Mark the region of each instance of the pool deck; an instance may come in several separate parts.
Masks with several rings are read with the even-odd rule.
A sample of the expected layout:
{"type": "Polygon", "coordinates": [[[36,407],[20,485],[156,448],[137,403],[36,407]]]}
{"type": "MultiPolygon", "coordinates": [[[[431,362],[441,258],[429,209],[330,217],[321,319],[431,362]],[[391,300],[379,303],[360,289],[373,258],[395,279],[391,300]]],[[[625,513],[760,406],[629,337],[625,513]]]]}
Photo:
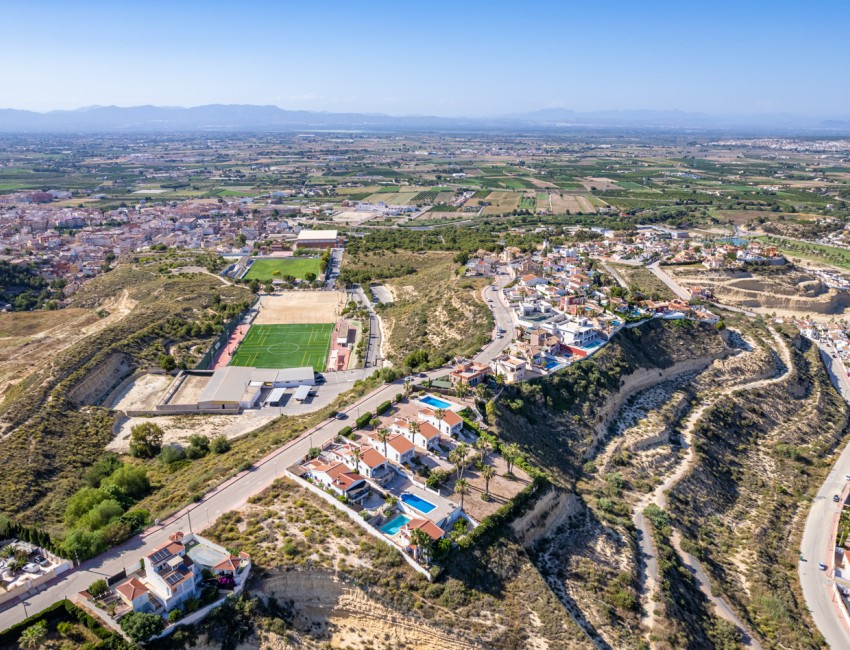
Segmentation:
{"type": "Polygon", "coordinates": [[[465,409],[464,405],[453,402],[448,399],[429,393],[415,398],[417,402],[430,409],[436,409],[436,406],[432,406],[423,401],[423,398],[430,397],[441,402],[448,404],[448,406],[444,409],[456,412],[465,409]]]}
{"type": "Polygon", "coordinates": [[[420,518],[424,517],[436,523],[440,522],[444,520],[457,509],[457,505],[446,498],[412,483],[408,483],[405,487],[403,491],[413,494],[433,504],[436,507],[428,513],[422,513],[411,506],[405,503],[399,498],[399,505],[407,515],[411,515],[416,518],[420,518]]]}

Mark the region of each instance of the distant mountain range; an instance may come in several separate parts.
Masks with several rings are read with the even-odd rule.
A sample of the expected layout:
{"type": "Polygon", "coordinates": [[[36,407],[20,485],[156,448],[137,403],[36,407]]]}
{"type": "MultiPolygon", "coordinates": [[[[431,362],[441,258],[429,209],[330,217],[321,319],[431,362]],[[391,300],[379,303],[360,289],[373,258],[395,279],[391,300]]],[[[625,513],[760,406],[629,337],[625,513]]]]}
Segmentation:
{"type": "Polygon", "coordinates": [[[490,117],[440,117],[419,115],[397,116],[361,113],[340,113],[288,110],[269,105],[232,105],[213,104],[188,108],[145,105],[133,107],[99,106],[42,113],[15,109],[0,109],[0,133],[63,133],[227,131],[258,131],[349,130],[380,131],[466,131],[503,130],[520,131],[602,129],[651,129],[766,133],[819,132],[826,134],[850,134],[850,118],[821,119],[779,114],[748,116],[719,116],[678,111],[637,110],[581,112],[558,108],[490,117]]]}

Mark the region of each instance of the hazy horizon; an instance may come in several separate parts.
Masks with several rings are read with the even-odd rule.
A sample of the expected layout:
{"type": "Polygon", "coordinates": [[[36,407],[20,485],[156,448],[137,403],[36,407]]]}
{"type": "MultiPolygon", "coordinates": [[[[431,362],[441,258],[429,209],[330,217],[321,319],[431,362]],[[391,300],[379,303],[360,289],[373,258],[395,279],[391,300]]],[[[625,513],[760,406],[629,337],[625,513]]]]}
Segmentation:
{"type": "Polygon", "coordinates": [[[354,4],[332,0],[319,4],[287,6],[271,2],[248,0],[235,5],[223,1],[167,3],[157,0],[139,6],[86,0],[72,4],[50,1],[4,7],[5,43],[15,62],[5,70],[0,107],[44,112],[94,106],[154,106],[187,107],[211,104],[273,105],[290,110],[466,117],[486,117],[561,107],[579,112],[648,110],[725,115],[783,114],[828,118],[850,114],[850,86],[840,84],[850,60],[842,28],[850,21],[850,4],[832,1],[811,5],[786,1],[740,4],[723,0],[699,6],[667,1],[632,3],[619,0],[591,7],[586,3],[529,1],[514,9],[509,3],[470,3],[460,7],[442,0],[403,7],[384,1],[354,4]]]}

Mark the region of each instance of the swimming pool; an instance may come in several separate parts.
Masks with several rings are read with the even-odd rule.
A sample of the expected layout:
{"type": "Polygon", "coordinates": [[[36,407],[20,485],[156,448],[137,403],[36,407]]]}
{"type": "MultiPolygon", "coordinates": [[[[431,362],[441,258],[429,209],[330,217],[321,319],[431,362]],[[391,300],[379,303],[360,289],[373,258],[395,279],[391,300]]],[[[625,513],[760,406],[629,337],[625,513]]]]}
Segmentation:
{"type": "Polygon", "coordinates": [[[419,401],[433,408],[437,409],[441,409],[445,410],[450,408],[452,404],[443,400],[441,400],[431,395],[427,395],[418,399],[419,401]]]}
{"type": "Polygon", "coordinates": [[[424,514],[429,513],[437,507],[434,504],[414,494],[407,492],[401,494],[401,499],[404,503],[424,514]]]}
{"type": "Polygon", "coordinates": [[[388,522],[381,527],[380,531],[390,536],[397,534],[401,529],[405,525],[412,519],[406,515],[399,515],[388,522]]]}

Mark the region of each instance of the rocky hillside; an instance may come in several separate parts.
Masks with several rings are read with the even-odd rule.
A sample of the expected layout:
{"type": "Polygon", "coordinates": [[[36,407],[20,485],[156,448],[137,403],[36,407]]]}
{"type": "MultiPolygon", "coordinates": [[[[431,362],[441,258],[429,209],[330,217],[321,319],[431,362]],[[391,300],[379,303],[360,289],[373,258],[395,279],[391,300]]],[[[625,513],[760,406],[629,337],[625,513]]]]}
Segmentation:
{"type": "Polygon", "coordinates": [[[205,273],[171,273],[176,253],[171,253],[143,261],[128,262],[84,285],[74,297],[71,307],[96,311],[104,323],[44,360],[23,381],[7,388],[0,412],[4,435],[0,449],[0,512],[57,531],[67,496],[82,485],[82,472],[99,457],[112,437],[113,413],[97,405],[104,396],[137,367],[156,366],[163,355],[170,355],[175,363],[193,363],[220,329],[223,322],[249,303],[251,293],[245,288],[223,284],[219,278],[205,273]]]}

